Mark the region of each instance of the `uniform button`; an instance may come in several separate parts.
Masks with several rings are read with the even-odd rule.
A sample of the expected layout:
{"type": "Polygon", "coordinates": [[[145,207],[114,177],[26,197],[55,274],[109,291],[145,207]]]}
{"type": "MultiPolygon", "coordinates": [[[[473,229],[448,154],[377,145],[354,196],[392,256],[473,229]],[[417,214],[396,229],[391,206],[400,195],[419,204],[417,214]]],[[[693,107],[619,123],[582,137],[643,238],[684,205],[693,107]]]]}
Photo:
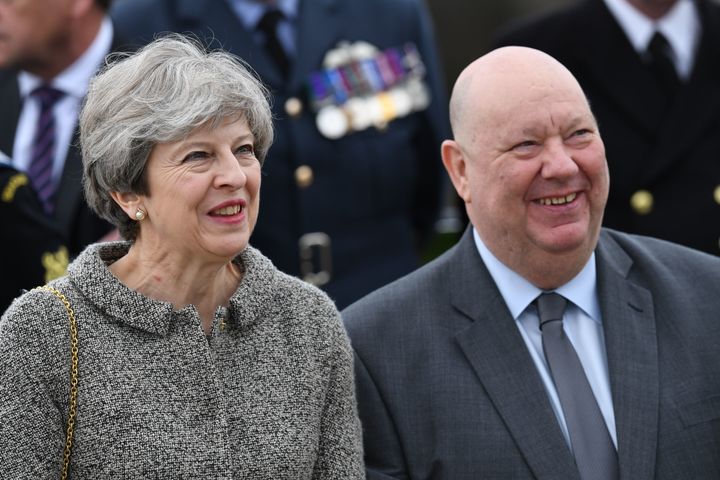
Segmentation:
{"type": "Polygon", "coordinates": [[[648,214],[652,211],[653,207],[654,199],[652,193],[646,190],[638,190],[631,196],[630,202],[631,206],[636,213],[640,215],[644,215],[648,214]]]}
{"type": "Polygon", "coordinates": [[[295,177],[296,183],[298,187],[303,189],[309,187],[313,183],[314,177],[313,170],[308,165],[302,165],[297,167],[295,171],[295,177]]]}
{"type": "Polygon", "coordinates": [[[290,117],[295,118],[299,116],[302,112],[303,107],[301,101],[296,97],[292,97],[285,101],[284,105],[285,111],[290,117]]]}
{"type": "Polygon", "coordinates": [[[720,185],[718,185],[714,190],[714,199],[717,204],[720,204],[720,185]]]}

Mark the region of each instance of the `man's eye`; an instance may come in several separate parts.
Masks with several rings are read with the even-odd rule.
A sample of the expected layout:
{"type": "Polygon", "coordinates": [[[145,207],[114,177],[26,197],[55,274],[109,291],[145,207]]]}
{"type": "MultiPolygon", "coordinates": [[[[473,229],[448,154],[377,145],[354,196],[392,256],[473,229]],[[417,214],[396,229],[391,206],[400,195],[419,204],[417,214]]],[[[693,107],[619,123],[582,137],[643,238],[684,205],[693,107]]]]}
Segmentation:
{"type": "Polygon", "coordinates": [[[590,130],[588,129],[580,129],[573,132],[574,137],[575,136],[582,136],[590,133],[590,130]]]}
{"type": "Polygon", "coordinates": [[[537,145],[537,142],[529,140],[525,140],[527,141],[524,141],[514,145],[511,149],[512,150],[525,149],[533,147],[537,145]]]}

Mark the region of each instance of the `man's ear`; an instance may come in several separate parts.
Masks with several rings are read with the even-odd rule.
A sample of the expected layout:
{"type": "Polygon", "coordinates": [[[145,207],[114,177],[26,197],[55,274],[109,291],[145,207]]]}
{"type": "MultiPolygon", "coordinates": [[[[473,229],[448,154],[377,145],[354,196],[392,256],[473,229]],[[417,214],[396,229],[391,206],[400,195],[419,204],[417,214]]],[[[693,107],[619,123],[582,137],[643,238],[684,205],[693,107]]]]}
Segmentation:
{"type": "Polygon", "coordinates": [[[441,149],[442,161],[459,196],[463,199],[466,204],[471,202],[470,191],[468,187],[467,170],[467,159],[459,144],[454,140],[445,140],[442,144],[441,149]]]}
{"type": "Polygon", "coordinates": [[[123,193],[114,191],[109,193],[112,198],[123,210],[131,219],[135,220],[138,208],[144,208],[141,202],[141,198],[137,194],[126,192],[123,193]]]}

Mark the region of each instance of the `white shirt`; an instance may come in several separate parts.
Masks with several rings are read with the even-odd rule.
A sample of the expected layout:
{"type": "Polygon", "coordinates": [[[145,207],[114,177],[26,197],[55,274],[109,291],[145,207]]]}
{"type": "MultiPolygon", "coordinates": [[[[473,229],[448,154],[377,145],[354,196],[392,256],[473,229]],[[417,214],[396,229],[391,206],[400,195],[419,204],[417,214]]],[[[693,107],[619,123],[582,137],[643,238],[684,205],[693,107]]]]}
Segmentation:
{"type": "Polygon", "coordinates": [[[625,33],[635,50],[643,57],[655,32],[660,31],[668,41],[672,51],[672,59],[680,79],[686,80],[690,77],[700,37],[701,29],[699,14],[696,4],[691,0],[678,0],[672,8],[659,20],[652,20],[636,9],[625,0],[604,0],[606,5],[625,33]]]}
{"type": "MultiPolygon", "coordinates": [[[[113,29],[110,19],[106,16],[91,46],[70,66],[51,81],[50,85],[66,94],[53,107],[56,129],[56,144],[52,176],[55,186],[59,183],[67,154],[77,123],[81,104],[86,92],[91,78],[98,70],[111,48],[113,29]]],[[[43,84],[43,80],[33,74],[23,71],[18,74],[19,89],[23,105],[18,122],[14,143],[12,161],[15,168],[26,173],[31,161],[33,137],[40,112],[39,100],[29,95],[33,90],[43,84]]]]}
{"type": "MultiPolygon", "coordinates": [[[[563,328],[577,353],[602,414],[613,442],[617,448],[615,421],[609,378],[601,314],[597,292],[595,257],[594,252],[585,266],[577,276],[554,291],[566,298],[569,302],[563,317],[563,328]]],[[[542,346],[542,337],[536,308],[532,302],[544,291],[538,288],[499,261],[484,244],[475,229],[473,229],[474,240],[481,257],[500,292],[518,328],[545,387],[553,409],[568,446],[572,447],[561,404],[545,358],[542,346]]]]}

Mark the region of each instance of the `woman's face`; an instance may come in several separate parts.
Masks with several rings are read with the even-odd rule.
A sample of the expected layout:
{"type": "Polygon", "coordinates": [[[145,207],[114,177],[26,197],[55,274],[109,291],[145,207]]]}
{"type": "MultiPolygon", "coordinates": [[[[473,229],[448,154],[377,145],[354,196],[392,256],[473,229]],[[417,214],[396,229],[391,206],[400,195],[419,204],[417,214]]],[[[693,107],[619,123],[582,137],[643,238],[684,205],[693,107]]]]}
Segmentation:
{"type": "Polygon", "coordinates": [[[149,195],[140,196],[138,206],[147,212],[147,218],[140,222],[139,243],[170,255],[193,255],[189,259],[205,258],[209,261],[230,260],[246,247],[257,219],[259,203],[260,163],[254,153],[254,139],[245,120],[225,120],[217,128],[201,127],[181,141],[156,145],[151,152],[146,168],[149,195]]]}

